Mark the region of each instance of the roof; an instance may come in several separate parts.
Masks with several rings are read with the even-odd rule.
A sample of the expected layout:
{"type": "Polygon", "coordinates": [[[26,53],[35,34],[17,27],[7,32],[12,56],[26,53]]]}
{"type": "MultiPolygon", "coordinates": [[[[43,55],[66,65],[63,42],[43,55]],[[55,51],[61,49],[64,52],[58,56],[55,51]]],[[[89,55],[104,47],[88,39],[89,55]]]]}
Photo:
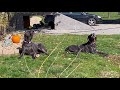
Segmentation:
{"type": "Polygon", "coordinates": [[[16,12],[16,14],[23,15],[44,15],[57,13],[55,12],[16,12]]]}

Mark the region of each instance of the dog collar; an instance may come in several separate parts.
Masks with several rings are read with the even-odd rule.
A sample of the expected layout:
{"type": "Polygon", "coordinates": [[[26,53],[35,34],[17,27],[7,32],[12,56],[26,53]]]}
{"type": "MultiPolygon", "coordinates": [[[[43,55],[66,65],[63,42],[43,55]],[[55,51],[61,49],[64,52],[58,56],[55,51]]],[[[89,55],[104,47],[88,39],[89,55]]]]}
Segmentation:
{"type": "MultiPolygon", "coordinates": [[[[33,43],[31,41],[27,43],[33,43]]],[[[26,42],[28,41],[23,41],[26,42]]]]}
{"type": "Polygon", "coordinates": [[[31,43],[30,41],[29,43],[31,43]]]}

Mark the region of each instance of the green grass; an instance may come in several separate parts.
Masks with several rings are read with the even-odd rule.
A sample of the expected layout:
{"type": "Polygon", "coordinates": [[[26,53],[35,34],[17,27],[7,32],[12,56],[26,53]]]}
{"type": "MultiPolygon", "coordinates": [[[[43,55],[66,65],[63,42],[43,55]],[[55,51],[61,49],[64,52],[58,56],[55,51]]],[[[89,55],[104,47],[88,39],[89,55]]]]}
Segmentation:
{"type": "MultiPolygon", "coordinates": [[[[21,59],[18,59],[18,55],[8,56],[0,56],[0,77],[3,78],[47,78],[91,78],[106,78],[104,77],[111,78],[116,78],[120,77],[120,59],[119,61],[119,65],[117,64],[115,64],[108,59],[97,55],[81,53],[80,56],[78,56],[71,54],[64,55],[64,50],[68,45],[75,44],[80,44],[86,42],[87,35],[67,35],[69,34],[61,35],[49,35],[37,34],[33,39],[34,42],[40,42],[44,44],[48,50],[50,56],[42,55],[38,58],[36,60],[32,60],[30,56],[25,56],[21,59]]],[[[120,53],[120,36],[118,35],[107,35],[109,36],[102,35],[98,35],[97,44],[97,46],[98,50],[111,54],[119,55],[120,53]]]]}
{"type": "Polygon", "coordinates": [[[89,12],[87,13],[95,14],[101,16],[103,20],[109,20],[120,19],[120,14],[119,16],[118,12],[110,12],[110,18],[108,18],[108,12],[89,12]]]}

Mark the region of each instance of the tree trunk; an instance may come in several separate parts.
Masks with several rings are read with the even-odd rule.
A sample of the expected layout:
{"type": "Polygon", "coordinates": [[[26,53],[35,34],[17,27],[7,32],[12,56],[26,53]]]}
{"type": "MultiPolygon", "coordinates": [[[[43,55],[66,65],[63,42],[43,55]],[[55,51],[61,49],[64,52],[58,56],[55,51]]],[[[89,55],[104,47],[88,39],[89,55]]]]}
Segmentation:
{"type": "Polygon", "coordinates": [[[7,12],[8,18],[8,23],[10,19],[10,14],[11,13],[7,12]]]}

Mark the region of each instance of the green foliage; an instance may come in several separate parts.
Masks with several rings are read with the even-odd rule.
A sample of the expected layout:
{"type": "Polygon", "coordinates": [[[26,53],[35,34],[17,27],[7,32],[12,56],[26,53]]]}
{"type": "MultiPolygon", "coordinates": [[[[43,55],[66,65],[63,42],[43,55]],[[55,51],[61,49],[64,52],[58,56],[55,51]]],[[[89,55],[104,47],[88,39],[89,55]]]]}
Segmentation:
{"type": "Polygon", "coordinates": [[[118,12],[108,12],[110,13],[106,12],[89,12],[87,13],[95,14],[101,16],[103,20],[109,20],[120,19],[120,14],[119,16],[118,12]],[[110,18],[109,15],[108,14],[110,14],[110,18]]]}

